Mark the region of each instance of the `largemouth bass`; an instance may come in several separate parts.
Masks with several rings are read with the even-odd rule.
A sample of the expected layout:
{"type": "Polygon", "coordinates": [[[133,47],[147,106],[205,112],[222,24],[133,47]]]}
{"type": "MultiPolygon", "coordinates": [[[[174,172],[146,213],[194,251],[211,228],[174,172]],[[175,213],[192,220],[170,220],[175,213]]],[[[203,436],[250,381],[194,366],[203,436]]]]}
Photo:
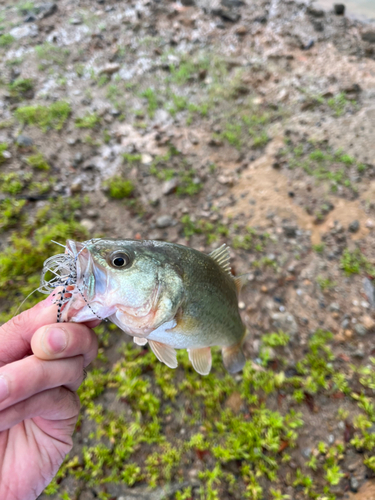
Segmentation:
{"type": "Polygon", "coordinates": [[[84,322],[98,318],[103,319],[107,318],[126,333],[132,336],[136,344],[141,345],[148,343],[157,358],[171,368],[177,368],[176,349],[187,349],[194,369],[202,375],[209,374],[211,367],[211,346],[221,346],[224,365],[230,373],[240,372],[246,361],[241,347],[245,332],[238,308],[238,293],[247,276],[234,277],[230,272],[229,249],[226,244],[207,255],[191,248],[161,241],[142,240],[95,239],[80,243],[68,239],[65,253],[52,257],[46,261],[42,276],[42,282],[46,292],[55,287],[59,286],[59,317],[63,321],[84,322]],[[47,283],[45,279],[47,271],[53,271],[55,278],[47,283]]]}

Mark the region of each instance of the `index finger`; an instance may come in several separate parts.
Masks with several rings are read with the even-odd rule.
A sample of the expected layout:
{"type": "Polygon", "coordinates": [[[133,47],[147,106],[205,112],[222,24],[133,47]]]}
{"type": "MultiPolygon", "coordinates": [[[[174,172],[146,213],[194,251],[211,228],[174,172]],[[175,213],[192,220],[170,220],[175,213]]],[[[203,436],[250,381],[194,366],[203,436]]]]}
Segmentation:
{"type": "Polygon", "coordinates": [[[48,298],[40,302],[32,308],[21,313],[0,327],[0,366],[22,358],[31,353],[30,342],[33,335],[36,330],[43,326],[56,322],[57,314],[57,306],[52,303],[53,297],[49,296],[48,298]]]}

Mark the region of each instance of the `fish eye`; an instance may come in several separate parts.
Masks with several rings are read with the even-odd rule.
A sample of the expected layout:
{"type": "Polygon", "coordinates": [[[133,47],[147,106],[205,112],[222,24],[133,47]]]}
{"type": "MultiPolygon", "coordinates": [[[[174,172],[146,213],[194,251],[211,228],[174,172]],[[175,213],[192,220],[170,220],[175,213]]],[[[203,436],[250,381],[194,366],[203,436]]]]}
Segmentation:
{"type": "Polygon", "coordinates": [[[116,252],[109,257],[109,261],[110,265],[114,268],[123,268],[127,267],[130,263],[130,256],[123,252],[116,252]]]}

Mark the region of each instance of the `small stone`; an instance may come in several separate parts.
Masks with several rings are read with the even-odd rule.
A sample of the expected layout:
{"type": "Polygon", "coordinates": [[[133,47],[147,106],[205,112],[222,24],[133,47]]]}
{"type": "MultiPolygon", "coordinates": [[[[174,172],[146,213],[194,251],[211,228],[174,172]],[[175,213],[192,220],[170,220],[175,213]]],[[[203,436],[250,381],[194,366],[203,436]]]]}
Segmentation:
{"type": "Polygon", "coordinates": [[[238,306],[240,310],[244,310],[246,306],[244,302],[242,301],[241,300],[238,304],[238,306]]]}
{"type": "Polygon", "coordinates": [[[297,228],[293,225],[289,224],[284,224],[283,227],[283,229],[285,236],[290,237],[295,237],[296,235],[297,228]]]}
{"type": "Polygon", "coordinates": [[[356,324],[354,328],[355,332],[359,335],[361,336],[365,336],[367,332],[367,331],[364,325],[360,324],[356,324]]]}
{"type": "Polygon", "coordinates": [[[178,185],[178,180],[175,176],[174,178],[164,182],[162,186],[162,191],[163,195],[168,195],[174,192],[176,189],[178,185]]]}
{"type": "Polygon", "coordinates": [[[2,157],[2,158],[6,159],[10,159],[12,156],[10,152],[8,151],[4,151],[1,153],[2,157]]]}
{"type": "Polygon", "coordinates": [[[69,146],[73,146],[77,143],[77,139],[72,137],[71,137],[66,140],[68,141],[66,141],[69,146]]]}
{"type": "Polygon", "coordinates": [[[35,7],[36,11],[39,15],[40,18],[45,18],[50,16],[54,14],[58,9],[57,4],[55,3],[49,2],[45,2],[47,3],[40,4],[35,7]]]}
{"type": "Polygon", "coordinates": [[[141,156],[141,163],[145,165],[147,165],[151,163],[153,158],[152,157],[151,155],[147,153],[143,153],[141,156]]]}
{"type": "Polygon", "coordinates": [[[274,313],[271,317],[273,322],[273,326],[277,329],[294,336],[298,333],[298,326],[296,321],[294,317],[291,313],[287,312],[280,312],[274,313]]]}
{"type": "Polygon", "coordinates": [[[78,166],[79,164],[83,162],[84,158],[83,154],[81,152],[77,152],[79,153],[76,153],[73,160],[73,164],[74,166],[78,166]]]}
{"type": "Polygon", "coordinates": [[[374,320],[371,316],[367,315],[366,315],[361,318],[361,321],[367,333],[369,333],[375,330],[375,322],[374,320]]]}
{"type": "Polygon", "coordinates": [[[163,216],[159,216],[156,221],[156,226],[159,228],[166,228],[171,226],[175,224],[175,221],[171,216],[167,215],[161,215],[163,216]]]}
{"type": "Polygon", "coordinates": [[[69,22],[74,25],[78,25],[82,24],[83,20],[81,16],[75,15],[77,16],[72,17],[69,22]]]}
{"type": "Polygon", "coordinates": [[[91,218],[97,218],[99,215],[98,211],[94,209],[91,209],[87,210],[87,216],[91,218]]]}
{"type": "Polygon", "coordinates": [[[105,66],[99,69],[99,75],[108,74],[106,75],[111,75],[116,72],[119,71],[120,67],[121,66],[117,63],[112,63],[114,64],[108,64],[105,66]]]}
{"type": "Polygon", "coordinates": [[[372,229],[375,225],[374,221],[372,219],[368,219],[366,222],[366,228],[372,229]]]}
{"type": "Polygon", "coordinates": [[[343,4],[334,4],[333,9],[334,7],[334,13],[337,15],[344,15],[345,13],[345,5],[343,4]]]}
{"type": "Polygon", "coordinates": [[[72,193],[78,193],[82,191],[82,184],[81,180],[76,180],[78,181],[73,181],[70,187],[72,193]]]}
{"type": "Polygon", "coordinates": [[[267,293],[268,291],[268,287],[266,285],[262,285],[261,290],[263,293],[267,293]]]}
{"type": "Polygon", "coordinates": [[[37,20],[36,16],[33,14],[29,14],[25,16],[24,21],[25,23],[29,23],[34,22],[37,20]]]}
{"type": "Polygon", "coordinates": [[[339,312],[340,310],[340,305],[338,303],[334,302],[330,304],[329,309],[331,311],[339,312]]]}
{"type": "Polygon", "coordinates": [[[245,25],[241,25],[236,28],[235,33],[240,36],[243,36],[247,34],[248,32],[248,30],[245,25]]]}
{"type": "Polygon", "coordinates": [[[350,487],[351,491],[355,493],[358,492],[359,487],[359,483],[357,479],[353,476],[351,476],[350,481],[350,487]]]}
{"type": "Polygon", "coordinates": [[[93,231],[96,225],[96,223],[89,219],[82,219],[80,222],[81,225],[89,232],[93,231]]]}
{"type": "Polygon", "coordinates": [[[311,448],[304,448],[301,450],[301,454],[307,459],[311,456],[311,450],[312,452],[311,448]]]}
{"type": "Polygon", "coordinates": [[[217,9],[212,12],[220,16],[223,20],[228,21],[235,23],[241,18],[241,15],[237,12],[229,8],[222,7],[222,8],[217,9]]]}
{"type": "Polygon", "coordinates": [[[21,147],[31,147],[33,144],[33,140],[27,136],[21,134],[21,135],[18,136],[16,140],[16,144],[21,147]]]}
{"type": "Polygon", "coordinates": [[[366,41],[370,43],[375,43],[375,30],[371,29],[373,30],[368,30],[364,32],[363,32],[361,36],[363,41],[366,41]]]}
{"type": "Polygon", "coordinates": [[[359,359],[363,359],[365,355],[364,350],[362,349],[357,349],[353,354],[354,357],[359,359]]]}
{"type": "Polygon", "coordinates": [[[360,224],[358,220],[355,220],[349,224],[348,228],[350,232],[354,233],[358,232],[359,228],[360,228],[360,224]]]}
{"type": "Polygon", "coordinates": [[[38,26],[35,24],[29,24],[31,25],[15,27],[11,30],[10,30],[9,34],[18,40],[27,37],[34,37],[38,35],[38,26]]]}
{"type": "Polygon", "coordinates": [[[333,444],[335,440],[335,438],[333,434],[330,434],[328,437],[328,442],[329,444],[333,444]]]}

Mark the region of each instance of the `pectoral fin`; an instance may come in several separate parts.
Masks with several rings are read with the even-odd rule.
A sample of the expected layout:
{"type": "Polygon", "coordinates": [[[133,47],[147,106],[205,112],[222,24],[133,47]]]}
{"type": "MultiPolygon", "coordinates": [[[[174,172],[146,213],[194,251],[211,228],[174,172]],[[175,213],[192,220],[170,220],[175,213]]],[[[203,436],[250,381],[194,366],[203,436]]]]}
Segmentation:
{"type": "Polygon", "coordinates": [[[172,368],[176,368],[178,365],[175,349],[168,345],[152,340],[148,340],[150,347],[158,359],[169,367],[172,368]]]}
{"type": "Polygon", "coordinates": [[[229,373],[236,373],[240,371],[244,366],[246,362],[246,359],[242,350],[242,342],[230,346],[222,348],[222,352],[223,362],[225,367],[229,373]]]}
{"type": "Polygon", "coordinates": [[[194,368],[199,374],[204,375],[208,375],[210,371],[212,365],[211,348],[209,347],[204,347],[206,348],[187,349],[189,354],[189,358],[194,368]]]}
{"type": "Polygon", "coordinates": [[[133,337],[133,339],[134,343],[140,346],[142,346],[146,345],[148,341],[147,338],[133,337]]]}

